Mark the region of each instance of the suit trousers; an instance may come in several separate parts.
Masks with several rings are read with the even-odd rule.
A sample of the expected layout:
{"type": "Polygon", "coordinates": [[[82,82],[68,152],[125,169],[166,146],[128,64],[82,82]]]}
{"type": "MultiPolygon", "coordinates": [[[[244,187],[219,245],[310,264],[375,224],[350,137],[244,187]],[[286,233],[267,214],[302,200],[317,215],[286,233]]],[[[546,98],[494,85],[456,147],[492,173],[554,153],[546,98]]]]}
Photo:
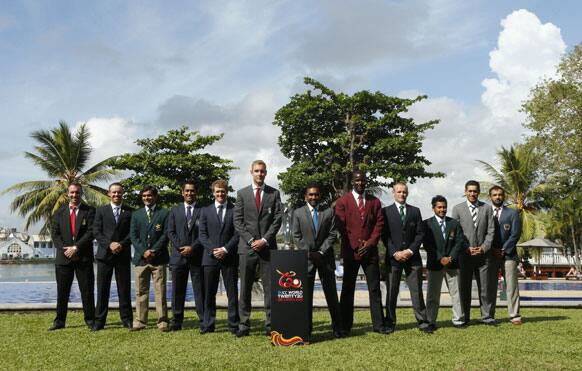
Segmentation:
{"type": "Polygon", "coordinates": [[[324,293],[328,309],[331,317],[332,327],[333,331],[339,331],[342,329],[342,325],[335,275],[334,262],[326,262],[322,260],[319,264],[319,266],[314,266],[308,273],[308,282],[307,297],[309,312],[309,330],[311,334],[312,328],[313,293],[316,273],[318,273],[324,293]]]}
{"type": "Polygon", "coordinates": [[[165,264],[159,265],[146,264],[145,266],[135,266],[136,293],[136,313],[137,321],[134,321],[133,327],[144,327],[147,325],[149,304],[149,297],[150,279],[153,279],[156,312],[157,316],[157,324],[158,328],[164,328],[168,326],[166,289],[167,276],[165,264]]]}
{"type": "Polygon", "coordinates": [[[443,280],[444,280],[451,298],[453,315],[452,322],[455,325],[461,325],[465,323],[465,318],[460,298],[459,287],[459,280],[460,276],[459,269],[455,269],[444,267],[440,270],[428,270],[428,282],[426,306],[427,320],[431,325],[436,325],[440,303],[441,292],[443,280]]]}
{"type": "Polygon", "coordinates": [[[472,293],[472,280],[474,276],[477,283],[480,304],[481,322],[494,322],[494,308],[497,289],[497,272],[495,268],[495,264],[490,256],[471,256],[466,253],[462,253],[460,260],[460,275],[459,288],[462,306],[466,324],[470,323],[470,316],[472,293]]]}
{"type": "MultiPolygon", "coordinates": [[[[521,320],[520,309],[520,298],[518,282],[518,262],[514,260],[503,260],[505,261],[495,260],[497,267],[495,270],[496,272],[501,269],[504,279],[506,287],[508,313],[510,320],[521,320]]],[[[496,304],[497,292],[495,292],[493,308],[495,311],[496,304]]]]}
{"type": "Polygon", "coordinates": [[[122,322],[132,323],[133,317],[131,302],[131,279],[130,262],[119,262],[117,261],[109,262],[97,260],[97,298],[95,322],[97,326],[104,326],[107,318],[109,305],[111,281],[114,271],[118,295],[120,318],[122,322]]]}
{"type": "Polygon", "coordinates": [[[419,327],[423,328],[427,326],[426,312],[426,308],[423,296],[422,285],[422,266],[406,264],[397,267],[391,265],[389,261],[386,265],[387,269],[386,276],[386,285],[387,289],[386,306],[387,310],[386,321],[386,326],[393,329],[396,325],[396,310],[402,274],[403,270],[405,274],[405,280],[409,289],[413,308],[416,320],[419,327]]]}
{"type": "Polygon", "coordinates": [[[239,304],[239,314],[240,320],[239,329],[242,331],[250,329],[250,321],[251,305],[253,282],[254,284],[257,266],[259,266],[264,296],[264,308],[266,317],[264,326],[266,331],[270,332],[271,328],[270,304],[271,300],[271,291],[270,272],[271,266],[270,261],[265,259],[254,252],[247,254],[239,254],[239,267],[241,282],[241,288],[239,304]]]}
{"type": "Polygon", "coordinates": [[[95,315],[94,296],[94,274],[92,262],[82,262],[78,261],[67,265],[55,265],[55,273],[57,285],[57,298],[56,317],[53,323],[65,326],[67,314],[69,298],[72,285],[75,276],[76,276],[81,296],[85,323],[92,327],[95,315]]]}
{"type": "Polygon", "coordinates": [[[378,332],[384,330],[384,318],[382,304],[380,284],[380,271],[378,261],[374,259],[365,258],[360,261],[350,260],[344,260],[344,274],[340,299],[341,315],[344,331],[350,332],[353,324],[354,296],[357,277],[360,266],[362,267],[365,274],[368,288],[370,310],[373,330],[378,332]]]}
{"type": "Polygon", "coordinates": [[[191,280],[197,316],[198,316],[199,324],[201,326],[203,319],[204,303],[203,280],[203,271],[201,266],[190,264],[183,265],[171,265],[170,269],[172,273],[172,314],[173,312],[172,324],[175,326],[181,327],[184,319],[184,312],[186,293],[188,281],[188,277],[190,276],[191,280]]]}
{"type": "Polygon", "coordinates": [[[204,278],[204,291],[205,295],[204,302],[204,318],[202,328],[206,330],[214,330],[216,318],[216,297],[221,273],[228,301],[228,328],[230,332],[235,332],[239,328],[238,295],[238,268],[236,265],[232,266],[224,266],[218,263],[217,265],[207,266],[203,266],[204,278]]]}

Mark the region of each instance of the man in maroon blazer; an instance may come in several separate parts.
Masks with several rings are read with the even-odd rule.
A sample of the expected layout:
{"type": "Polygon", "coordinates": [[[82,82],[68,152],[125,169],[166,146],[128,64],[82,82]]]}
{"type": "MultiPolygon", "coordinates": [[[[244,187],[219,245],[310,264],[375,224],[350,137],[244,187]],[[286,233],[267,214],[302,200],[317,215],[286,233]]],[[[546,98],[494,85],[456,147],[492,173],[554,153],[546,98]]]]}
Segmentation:
{"type": "Polygon", "coordinates": [[[366,174],[361,171],[354,171],[352,175],[352,191],[345,194],[336,201],[336,225],[341,237],[341,254],[344,264],[344,272],[340,302],[344,331],[350,333],[353,322],[353,313],[355,285],[360,265],[365,273],[368,289],[373,331],[381,333],[386,333],[381,297],[379,261],[377,244],[381,236],[384,220],[380,199],[365,193],[366,183],[366,174]]]}

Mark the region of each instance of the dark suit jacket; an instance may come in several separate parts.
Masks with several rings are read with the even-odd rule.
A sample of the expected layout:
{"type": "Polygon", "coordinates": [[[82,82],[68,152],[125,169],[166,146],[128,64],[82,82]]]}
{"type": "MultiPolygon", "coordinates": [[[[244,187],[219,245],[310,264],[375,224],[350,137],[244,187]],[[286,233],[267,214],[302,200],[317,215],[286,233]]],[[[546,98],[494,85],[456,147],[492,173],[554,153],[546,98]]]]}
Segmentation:
{"type": "Polygon", "coordinates": [[[170,257],[170,265],[180,265],[193,264],[200,267],[202,260],[203,248],[198,239],[199,235],[199,220],[201,209],[197,202],[193,207],[192,212],[192,222],[190,230],[188,227],[184,203],[181,203],[170,210],[167,221],[167,234],[172,246],[172,253],[170,257]],[[182,246],[192,246],[193,250],[191,255],[188,257],[181,255],[178,248],[182,246]]]}
{"type": "Polygon", "coordinates": [[[391,266],[401,266],[402,264],[396,261],[393,256],[398,251],[409,249],[413,252],[413,256],[405,263],[416,266],[423,264],[419,252],[423,239],[424,231],[420,210],[416,207],[406,204],[406,213],[404,223],[400,220],[400,213],[396,205],[395,203],[383,209],[384,215],[383,241],[386,247],[386,263],[390,262],[391,266]]]}
{"type": "Polygon", "coordinates": [[[441,270],[444,266],[440,263],[440,259],[444,257],[451,257],[454,261],[448,266],[454,269],[459,268],[458,262],[459,254],[464,250],[464,239],[462,229],[458,221],[449,217],[445,217],[445,231],[446,239],[444,239],[442,233],[439,223],[434,216],[424,221],[424,227],[425,231],[423,245],[427,253],[427,269],[432,270],[441,270]]]}
{"type": "MultiPolygon", "coordinates": [[[[333,209],[327,208],[318,210],[318,226],[316,231],[314,227],[312,215],[307,205],[293,211],[292,226],[292,234],[297,248],[311,252],[322,252],[322,258],[326,264],[331,264],[335,268],[335,260],[333,246],[337,238],[337,231],[335,225],[335,214],[333,209]]],[[[308,264],[308,272],[314,268],[313,263],[310,258],[308,264]]]]}
{"type": "Polygon", "coordinates": [[[495,235],[493,243],[493,247],[502,249],[505,253],[505,260],[517,260],[518,258],[516,249],[516,245],[519,240],[521,235],[522,225],[518,212],[514,209],[503,206],[499,222],[494,216],[495,230],[495,235]]]}
{"type": "Polygon", "coordinates": [[[100,261],[111,262],[115,261],[129,263],[131,259],[131,243],[130,234],[131,216],[133,209],[125,205],[121,206],[118,223],[116,223],[112,208],[110,204],[97,208],[93,225],[93,234],[98,243],[98,247],[95,258],[100,261]],[[121,252],[113,255],[109,247],[112,242],[117,242],[121,244],[122,248],[121,252]]]}
{"type": "Polygon", "coordinates": [[[226,209],[222,223],[220,223],[214,203],[202,209],[201,211],[199,231],[200,232],[199,239],[204,249],[202,260],[202,265],[207,266],[221,264],[231,266],[238,264],[238,248],[239,236],[234,227],[234,205],[227,201],[226,209]],[[212,250],[218,247],[224,247],[228,252],[224,259],[220,260],[216,259],[212,254],[212,250]]]}
{"type": "Polygon", "coordinates": [[[133,264],[137,266],[143,266],[147,264],[143,256],[144,252],[150,248],[155,254],[152,264],[154,265],[167,264],[169,260],[168,245],[168,238],[166,232],[166,223],[168,214],[168,210],[160,207],[156,205],[150,222],[148,222],[147,216],[145,208],[140,208],[132,213],[130,232],[131,241],[134,248],[133,264]]]}
{"type": "Polygon", "coordinates": [[[93,234],[92,227],[95,215],[95,208],[82,203],[78,207],[78,211],[76,219],[76,228],[75,239],[71,234],[70,211],[68,203],[59,208],[52,217],[51,222],[51,235],[54,247],[56,248],[56,252],[55,265],[67,265],[73,262],[64,255],[64,246],[75,246],[78,248],[77,255],[81,262],[93,262],[93,234]]]}
{"type": "Polygon", "coordinates": [[[247,254],[251,251],[250,246],[250,242],[254,239],[259,239],[264,238],[268,244],[268,249],[264,249],[259,254],[266,258],[270,256],[267,250],[272,250],[277,249],[277,245],[276,236],[281,226],[282,218],[282,208],[279,191],[265,184],[260,209],[258,212],[255,203],[255,197],[252,186],[248,186],[238,191],[234,211],[234,222],[235,228],[240,237],[239,241],[238,250],[238,254],[247,254]]]}
{"type": "Polygon", "coordinates": [[[336,202],[335,210],[336,214],[336,226],[341,237],[341,258],[349,260],[362,260],[357,254],[360,240],[368,240],[371,247],[368,252],[367,256],[371,258],[377,258],[378,254],[377,243],[381,237],[384,220],[380,200],[371,195],[365,194],[365,212],[364,221],[361,220],[360,215],[355,198],[350,191],[339,198],[336,202]]]}

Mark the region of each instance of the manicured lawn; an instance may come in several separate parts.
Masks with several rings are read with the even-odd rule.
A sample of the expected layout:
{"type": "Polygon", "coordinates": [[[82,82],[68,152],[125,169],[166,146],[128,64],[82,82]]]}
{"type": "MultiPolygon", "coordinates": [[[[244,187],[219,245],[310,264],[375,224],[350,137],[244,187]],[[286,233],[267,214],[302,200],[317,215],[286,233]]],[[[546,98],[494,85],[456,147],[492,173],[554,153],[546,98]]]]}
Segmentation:
{"type": "MultiPolygon", "coordinates": [[[[375,369],[576,369],[582,368],[582,309],[523,309],[524,322],[523,326],[513,326],[505,320],[495,327],[475,325],[463,330],[450,327],[448,320],[451,314],[449,309],[443,309],[440,314],[439,330],[431,335],[421,333],[414,327],[412,309],[404,308],[398,311],[399,324],[395,333],[389,336],[371,333],[370,318],[367,310],[356,311],[354,330],[349,338],[335,340],[330,336],[328,312],[322,311],[314,312],[314,334],[311,345],[292,348],[274,348],[262,333],[262,312],[255,311],[252,336],[238,340],[226,331],[225,312],[220,310],[217,333],[201,335],[194,329],[193,310],[187,312],[186,330],[175,333],[160,333],[153,324],[144,331],[131,333],[119,324],[117,311],[110,312],[109,326],[103,331],[92,333],[84,326],[80,312],[70,312],[66,329],[47,333],[53,317],[53,312],[29,313],[0,313],[0,367],[4,370],[21,369],[58,370],[225,369],[358,369],[362,370],[375,369]]],[[[505,318],[506,310],[498,309],[498,318],[505,318]]],[[[478,310],[474,309],[473,317],[477,317],[478,310]]],[[[150,318],[156,317],[152,311],[150,318]]]]}

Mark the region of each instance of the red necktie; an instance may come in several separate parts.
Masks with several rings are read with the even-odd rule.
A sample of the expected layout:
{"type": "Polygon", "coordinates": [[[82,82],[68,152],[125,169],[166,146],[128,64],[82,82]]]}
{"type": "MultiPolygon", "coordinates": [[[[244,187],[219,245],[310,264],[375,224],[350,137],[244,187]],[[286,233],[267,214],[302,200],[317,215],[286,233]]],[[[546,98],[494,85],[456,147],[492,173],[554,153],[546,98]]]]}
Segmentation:
{"type": "Polygon", "coordinates": [[[364,220],[365,211],[365,207],[363,197],[364,196],[360,195],[358,197],[358,208],[360,215],[361,220],[364,220]]]}
{"type": "Polygon", "coordinates": [[[71,228],[71,234],[73,238],[75,237],[76,223],[76,206],[72,205],[74,206],[71,206],[70,220],[71,228]]]}
{"type": "Polygon", "coordinates": [[[258,211],[260,210],[261,200],[261,188],[257,188],[256,191],[255,198],[255,202],[257,210],[258,211]]]}

